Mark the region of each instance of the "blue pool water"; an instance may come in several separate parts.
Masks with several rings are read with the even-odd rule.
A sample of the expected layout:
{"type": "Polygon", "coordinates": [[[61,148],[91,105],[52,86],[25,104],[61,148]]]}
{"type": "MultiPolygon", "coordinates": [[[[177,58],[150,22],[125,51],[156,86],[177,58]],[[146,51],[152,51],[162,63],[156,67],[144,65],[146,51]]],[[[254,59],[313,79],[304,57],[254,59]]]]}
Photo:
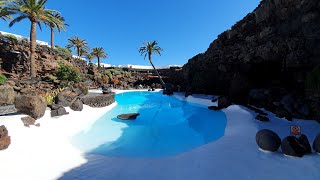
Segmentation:
{"type": "Polygon", "coordinates": [[[205,106],[195,104],[179,100],[173,97],[165,96],[159,93],[145,92],[130,92],[116,95],[117,106],[94,123],[89,129],[78,134],[71,139],[74,145],[87,153],[115,157],[159,157],[175,155],[188,151],[218,139],[224,135],[226,124],[226,118],[224,113],[220,111],[211,111],[205,106]],[[123,121],[116,118],[119,114],[125,114],[128,113],[141,113],[135,121],[123,121]]]}

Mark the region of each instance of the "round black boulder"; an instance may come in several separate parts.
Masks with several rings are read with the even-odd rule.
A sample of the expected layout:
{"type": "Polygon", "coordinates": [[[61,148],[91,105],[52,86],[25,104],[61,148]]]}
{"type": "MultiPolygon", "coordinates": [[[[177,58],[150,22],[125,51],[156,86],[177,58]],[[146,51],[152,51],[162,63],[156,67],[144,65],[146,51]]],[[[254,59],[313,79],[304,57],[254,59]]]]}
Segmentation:
{"type": "Polygon", "coordinates": [[[274,152],[278,150],[281,144],[281,140],[279,136],[274,132],[266,129],[259,131],[256,135],[256,142],[261,149],[264,150],[274,152]]]}
{"type": "Polygon", "coordinates": [[[299,142],[299,139],[293,136],[289,136],[282,141],[281,148],[284,154],[290,156],[298,157],[302,157],[306,154],[306,150],[304,146],[299,142]]]}
{"type": "Polygon", "coordinates": [[[299,140],[300,144],[303,146],[306,151],[305,153],[307,154],[311,154],[312,152],[311,146],[309,141],[306,135],[304,135],[304,134],[300,136],[298,140],[299,140]]]}
{"type": "Polygon", "coordinates": [[[318,153],[320,153],[320,135],[319,133],[315,140],[313,144],[313,149],[318,153]]]}
{"type": "Polygon", "coordinates": [[[218,98],[218,107],[222,109],[227,108],[232,104],[231,99],[229,97],[225,96],[222,96],[218,98]]]}

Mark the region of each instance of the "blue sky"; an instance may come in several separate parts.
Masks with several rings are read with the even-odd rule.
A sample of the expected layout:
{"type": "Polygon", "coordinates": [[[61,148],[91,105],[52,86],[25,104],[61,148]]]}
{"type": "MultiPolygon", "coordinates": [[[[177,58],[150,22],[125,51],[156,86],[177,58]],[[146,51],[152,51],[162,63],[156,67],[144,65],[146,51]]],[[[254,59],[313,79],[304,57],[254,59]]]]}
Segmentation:
{"type": "MultiPolygon", "coordinates": [[[[47,6],[50,9],[55,9],[61,12],[70,26],[66,32],[57,33],[55,39],[56,45],[65,46],[67,43],[67,39],[72,36],[79,36],[87,41],[90,47],[103,47],[110,56],[101,62],[115,65],[128,64],[134,64],[149,65],[148,61],[143,59],[138,52],[138,49],[145,40],[150,41],[157,40],[159,44],[164,50],[162,56],[154,56],[154,63],[158,65],[185,64],[191,58],[199,53],[206,51],[210,44],[219,34],[228,29],[235,23],[240,20],[247,14],[256,8],[260,0],[241,1],[239,0],[225,0],[221,1],[215,0],[162,0],[158,1],[142,0],[92,0],[88,1],[80,0],[49,0],[47,6]]],[[[26,20],[9,29],[6,22],[0,20],[0,30],[20,34],[24,36],[29,36],[30,23],[26,20]]],[[[50,38],[50,31],[44,27],[42,32],[38,28],[37,39],[49,42],[50,38]]]]}

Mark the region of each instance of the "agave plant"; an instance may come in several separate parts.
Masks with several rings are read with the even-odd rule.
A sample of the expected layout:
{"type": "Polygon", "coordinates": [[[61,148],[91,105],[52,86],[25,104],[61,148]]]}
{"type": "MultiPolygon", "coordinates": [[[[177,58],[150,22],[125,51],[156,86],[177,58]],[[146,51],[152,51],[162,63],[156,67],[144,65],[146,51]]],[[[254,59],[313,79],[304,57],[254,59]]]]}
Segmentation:
{"type": "Polygon", "coordinates": [[[152,55],[155,53],[160,55],[161,57],[161,51],[162,53],[163,49],[159,47],[157,42],[155,41],[151,42],[145,42],[141,48],[140,46],[139,53],[142,55],[144,55],[145,60],[148,56],[149,61],[156,73],[160,81],[164,88],[166,85],[162,79],[158,71],[155,67],[152,60],[152,55]]]}
{"type": "Polygon", "coordinates": [[[14,16],[10,23],[9,24],[10,27],[19,22],[25,19],[29,19],[31,23],[30,38],[30,72],[31,78],[37,77],[36,76],[35,61],[36,39],[36,29],[37,23],[39,26],[41,30],[41,23],[48,22],[55,22],[57,21],[55,16],[53,16],[53,13],[58,11],[47,9],[45,7],[47,0],[16,0],[6,4],[2,11],[4,14],[2,15],[10,15],[14,16]]]}

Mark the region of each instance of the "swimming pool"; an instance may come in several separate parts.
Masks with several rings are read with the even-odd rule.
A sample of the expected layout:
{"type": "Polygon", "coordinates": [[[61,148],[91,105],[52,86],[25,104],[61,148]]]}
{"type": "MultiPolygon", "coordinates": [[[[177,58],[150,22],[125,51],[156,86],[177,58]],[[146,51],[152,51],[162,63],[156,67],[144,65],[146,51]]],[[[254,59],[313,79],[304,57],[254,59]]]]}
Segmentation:
{"type": "Polygon", "coordinates": [[[89,130],[81,132],[72,138],[72,143],[78,148],[87,153],[112,157],[159,157],[176,155],[217,140],[224,135],[226,124],[226,119],[225,114],[221,111],[211,111],[205,106],[200,105],[179,100],[173,97],[165,96],[160,93],[146,92],[129,92],[116,95],[117,106],[107,113],[93,124],[89,130]],[[124,121],[117,119],[118,114],[140,113],[136,120],[132,121],[124,121]]]}

